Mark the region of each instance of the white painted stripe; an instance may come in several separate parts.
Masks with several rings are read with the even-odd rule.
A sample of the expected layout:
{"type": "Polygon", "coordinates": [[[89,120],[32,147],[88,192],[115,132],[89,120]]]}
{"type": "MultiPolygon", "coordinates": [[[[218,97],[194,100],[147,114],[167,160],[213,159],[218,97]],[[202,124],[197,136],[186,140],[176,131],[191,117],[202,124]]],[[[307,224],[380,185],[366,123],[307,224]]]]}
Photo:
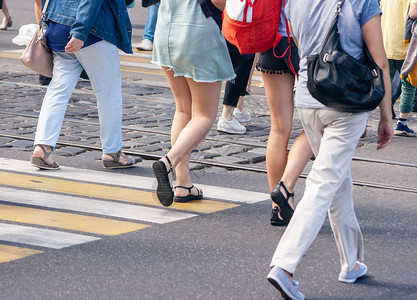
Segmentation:
{"type": "Polygon", "coordinates": [[[3,241],[50,248],[57,249],[94,241],[99,240],[100,238],[77,234],[52,230],[12,224],[8,224],[0,223],[0,240],[3,241]]]}
{"type": "Polygon", "coordinates": [[[12,188],[0,187],[0,200],[15,203],[58,209],[74,211],[121,218],[160,224],[181,220],[193,217],[198,215],[165,209],[154,208],[136,205],[82,198],[63,195],[46,193],[35,191],[21,190],[12,188]]]}
{"type": "Polygon", "coordinates": [[[120,65],[123,66],[138,68],[150,69],[157,70],[162,70],[162,68],[160,66],[149,63],[138,62],[128,61],[120,61],[120,65]]]}
{"type": "Polygon", "coordinates": [[[136,57],[141,58],[152,59],[152,53],[150,52],[146,53],[140,52],[135,52],[132,54],[128,54],[120,50],[119,51],[119,55],[122,60],[125,57],[136,57]]]}
{"type": "MultiPolygon", "coordinates": [[[[148,177],[115,173],[85,169],[81,169],[63,166],[58,170],[47,172],[41,172],[30,165],[29,161],[16,160],[5,158],[0,158],[0,170],[13,171],[34,175],[45,175],[54,178],[85,181],[85,182],[98,183],[150,190],[155,190],[156,186],[156,179],[152,177],[148,177]]],[[[270,199],[269,193],[261,193],[244,190],[206,185],[198,183],[193,183],[200,188],[203,189],[205,197],[210,198],[235,202],[246,203],[254,203],[270,199]]]]}

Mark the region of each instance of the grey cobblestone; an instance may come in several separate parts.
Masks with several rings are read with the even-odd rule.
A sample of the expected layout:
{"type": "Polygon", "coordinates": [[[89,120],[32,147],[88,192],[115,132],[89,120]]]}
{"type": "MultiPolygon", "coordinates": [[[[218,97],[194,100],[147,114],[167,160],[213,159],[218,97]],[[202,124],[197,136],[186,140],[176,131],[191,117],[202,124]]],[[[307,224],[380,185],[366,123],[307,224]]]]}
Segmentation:
{"type": "Polygon", "coordinates": [[[222,146],[224,147],[214,149],[217,151],[215,152],[217,152],[223,156],[231,156],[235,154],[240,154],[248,151],[252,149],[253,148],[241,146],[222,146]]]}
{"type": "Polygon", "coordinates": [[[210,151],[201,151],[203,152],[199,152],[193,153],[191,154],[191,158],[194,159],[198,160],[211,159],[222,156],[219,153],[210,151]]]}
{"type": "Polygon", "coordinates": [[[86,150],[76,147],[73,147],[69,146],[67,147],[63,147],[53,152],[57,155],[64,156],[75,156],[79,154],[84,153],[86,150]]]}
{"type": "MultiPolygon", "coordinates": [[[[254,153],[254,154],[266,156],[266,148],[253,148],[255,149],[253,149],[247,152],[250,153],[254,153]]],[[[264,146],[266,147],[266,145],[264,146]]]]}
{"type": "MultiPolygon", "coordinates": [[[[170,147],[170,128],[175,108],[172,93],[166,83],[161,87],[153,87],[142,85],[144,79],[139,78],[123,77],[123,148],[155,154],[165,154],[170,147]],[[153,130],[162,134],[156,134],[140,131],[144,129],[153,130]]],[[[192,155],[192,159],[212,159],[217,162],[249,164],[259,167],[265,167],[266,144],[270,128],[270,120],[268,108],[263,90],[259,89],[244,99],[246,108],[252,115],[252,120],[246,124],[247,128],[247,133],[243,135],[230,135],[217,132],[215,123],[208,134],[207,139],[194,149],[192,155]],[[230,143],[238,143],[254,145],[255,147],[230,145],[230,143]]],[[[0,82],[0,96],[2,100],[0,104],[0,132],[4,134],[21,135],[34,138],[38,114],[47,87],[33,85],[37,80],[36,74],[28,73],[19,73],[13,70],[4,70],[0,77],[7,81],[24,82],[29,85],[0,82]],[[11,114],[26,114],[34,118],[18,116],[11,114]]],[[[96,101],[89,82],[79,82],[68,104],[66,118],[61,130],[60,142],[73,142],[92,145],[100,147],[99,128],[96,101]],[[70,121],[79,121],[84,123],[75,123],[70,121]]],[[[366,137],[359,142],[359,147],[371,142],[376,142],[379,110],[370,113],[366,137]]],[[[101,152],[84,152],[75,147],[62,147],[56,152],[62,155],[77,155],[101,157],[101,152]]],[[[301,123],[295,110],[292,130],[289,145],[293,143],[295,139],[302,131],[301,123]]],[[[6,138],[0,138],[0,147],[26,148],[26,143],[18,143],[6,138]]],[[[416,114],[409,114],[411,129],[416,123],[416,114]]],[[[224,169],[212,167],[202,171],[223,172],[224,169]]],[[[198,170],[204,167],[200,164],[191,164],[190,168],[198,170]]],[[[398,102],[394,105],[398,113],[398,102]]],[[[219,116],[223,105],[219,105],[219,116]]]]}
{"type": "Polygon", "coordinates": [[[32,150],[33,146],[33,142],[31,141],[21,140],[17,140],[9,144],[12,145],[10,146],[21,148],[31,148],[32,150]]]}
{"type": "Polygon", "coordinates": [[[7,145],[13,141],[13,139],[6,138],[0,137],[0,147],[7,146],[5,147],[9,147],[7,145]]]}
{"type": "Polygon", "coordinates": [[[219,156],[217,157],[216,157],[212,160],[219,162],[231,164],[249,164],[250,162],[250,160],[246,158],[243,158],[231,156],[223,157],[225,156],[219,156]]]}
{"type": "Polygon", "coordinates": [[[266,156],[264,155],[252,152],[243,152],[245,153],[241,153],[234,156],[238,158],[249,159],[249,162],[255,164],[266,160],[266,156]]]}

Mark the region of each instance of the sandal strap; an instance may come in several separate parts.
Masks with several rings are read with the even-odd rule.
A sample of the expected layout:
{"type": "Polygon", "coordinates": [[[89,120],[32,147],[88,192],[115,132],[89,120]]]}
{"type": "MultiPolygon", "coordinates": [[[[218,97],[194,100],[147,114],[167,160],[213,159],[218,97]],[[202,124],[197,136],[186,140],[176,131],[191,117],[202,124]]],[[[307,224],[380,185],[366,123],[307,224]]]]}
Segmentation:
{"type": "Polygon", "coordinates": [[[294,193],[290,193],[284,184],[283,180],[282,182],[281,180],[278,185],[281,187],[283,187],[286,194],[286,198],[287,202],[290,197],[294,197],[294,193]]]}
{"type": "Polygon", "coordinates": [[[118,152],[112,153],[106,153],[106,154],[111,156],[113,157],[115,162],[119,162],[119,159],[122,153],[122,152],[121,148],[118,152]]]}
{"type": "Polygon", "coordinates": [[[188,190],[190,193],[191,191],[194,186],[193,184],[191,187],[182,186],[178,185],[173,187],[175,188],[174,189],[180,188],[188,190]]]}
{"type": "Polygon", "coordinates": [[[48,153],[44,145],[40,144],[37,144],[37,146],[38,146],[42,149],[43,153],[43,158],[41,159],[45,160],[48,159],[51,154],[52,154],[52,150],[49,152],[48,153]]]}
{"type": "MultiPolygon", "coordinates": [[[[172,172],[173,172],[173,167],[171,161],[168,156],[164,156],[164,159],[165,157],[170,167],[168,171],[168,174],[172,172]]],[[[182,187],[186,189],[188,188],[184,187],[182,187]]],[[[177,187],[181,187],[183,186],[179,186],[177,187]]]]}
{"type": "Polygon", "coordinates": [[[189,191],[189,193],[190,195],[193,188],[195,188],[196,189],[198,194],[194,196],[200,196],[200,194],[202,194],[201,190],[196,187],[194,186],[196,185],[193,185],[189,187],[177,185],[178,186],[174,186],[174,189],[179,188],[185,189],[189,191]]]}

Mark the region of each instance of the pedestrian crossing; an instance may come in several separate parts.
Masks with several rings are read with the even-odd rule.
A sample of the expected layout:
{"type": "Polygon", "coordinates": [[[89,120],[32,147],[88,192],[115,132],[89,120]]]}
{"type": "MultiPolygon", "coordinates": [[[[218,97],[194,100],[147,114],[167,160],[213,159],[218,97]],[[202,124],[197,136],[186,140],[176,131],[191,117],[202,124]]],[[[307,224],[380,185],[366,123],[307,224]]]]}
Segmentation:
{"type": "MultiPolygon", "coordinates": [[[[154,193],[156,182],[153,178],[100,171],[86,170],[61,166],[60,170],[52,172],[39,172],[26,161],[0,158],[0,264],[43,253],[49,251],[96,241],[107,237],[136,231],[160,225],[196,217],[237,207],[242,203],[253,203],[270,199],[268,194],[212,186],[196,183],[198,187],[203,189],[206,200],[186,203],[175,203],[169,208],[161,207],[154,193]]],[[[135,51],[134,55],[120,52],[120,66],[122,71],[163,76],[163,72],[159,66],[151,64],[151,53],[135,51]]],[[[23,49],[0,51],[0,58],[19,59],[23,49]]],[[[261,76],[256,71],[252,79],[252,84],[261,83],[261,76]]]]}
{"type": "Polygon", "coordinates": [[[133,232],[151,227],[196,217],[237,207],[243,202],[252,203],[269,199],[267,194],[204,185],[200,185],[204,190],[206,198],[214,198],[186,203],[176,203],[171,207],[167,208],[160,205],[154,193],[148,190],[154,190],[156,182],[153,178],[102,171],[87,170],[62,166],[60,170],[49,172],[43,172],[31,167],[28,161],[0,158],[0,264],[44,253],[48,251],[56,251],[63,248],[93,242],[111,236],[133,232]]]}

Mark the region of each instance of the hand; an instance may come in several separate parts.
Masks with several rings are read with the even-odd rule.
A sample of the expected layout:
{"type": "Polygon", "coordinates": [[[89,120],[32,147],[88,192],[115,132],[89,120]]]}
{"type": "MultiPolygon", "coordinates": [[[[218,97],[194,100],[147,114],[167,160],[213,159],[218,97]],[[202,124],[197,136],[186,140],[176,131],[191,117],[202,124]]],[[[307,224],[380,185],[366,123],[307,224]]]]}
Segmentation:
{"type": "Polygon", "coordinates": [[[71,39],[66,46],[65,49],[66,52],[71,53],[75,52],[80,50],[84,44],[84,42],[78,38],[72,37],[71,39]]]}
{"type": "Polygon", "coordinates": [[[381,121],[378,126],[378,135],[377,150],[383,149],[386,146],[391,142],[393,135],[393,130],[392,125],[390,121],[384,122],[381,121]]]}

